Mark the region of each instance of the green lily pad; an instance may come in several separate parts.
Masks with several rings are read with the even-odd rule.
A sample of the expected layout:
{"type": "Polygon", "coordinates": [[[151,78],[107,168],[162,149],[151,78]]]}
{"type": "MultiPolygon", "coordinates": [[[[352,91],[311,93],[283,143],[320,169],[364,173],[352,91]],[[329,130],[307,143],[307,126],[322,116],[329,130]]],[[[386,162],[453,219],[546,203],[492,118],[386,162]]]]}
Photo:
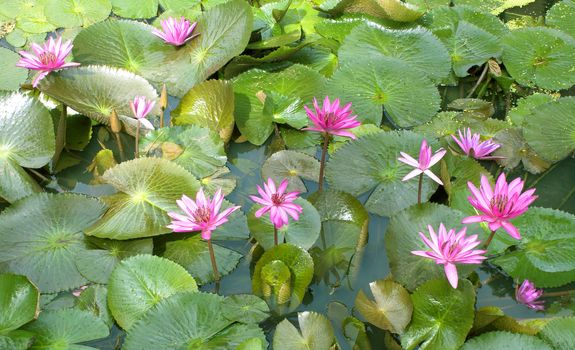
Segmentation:
{"type": "Polygon", "coordinates": [[[546,343],[537,337],[523,334],[516,334],[508,332],[489,332],[471,339],[465,343],[461,350],[485,350],[489,349],[500,348],[504,345],[523,350],[552,350],[552,348],[546,343]]]}
{"type": "Polygon", "coordinates": [[[273,341],[273,348],[279,350],[315,350],[330,349],[336,343],[333,328],[330,322],[326,317],[319,313],[306,311],[298,313],[298,320],[299,330],[290,322],[286,319],[279,323],[275,331],[273,341]]]}
{"type": "Polygon", "coordinates": [[[538,335],[541,338],[551,345],[556,349],[570,349],[575,347],[575,317],[567,317],[552,320],[548,323],[545,326],[538,335]]]}
{"type": "Polygon", "coordinates": [[[91,139],[92,135],[92,124],[91,120],[87,117],[80,115],[75,115],[71,116],[68,116],[66,122],[66,141],[65,148],[69,150],[82,151],[89,143],[91,139]]]}
{"type": "Polygon", "coordinates": [[[42,312],[36,321],[23,328],[26,330],[35,333],[35,341],[32,349],[93,349],[93,348],[78,344],[84,342],[107,337],[109,334],[109,328],[103,321],[87,311],[83,311],[75,309],[62,309],[58,310],[47,310],[42,312]]]}
{"type": "Polygon", "coordinates": [[[575,54],[575,39],[561,31],[555,29],[539,27],[521,28],[513,31],[503,38],[504,51],[503,56],[503,62],[508,72],[518,83],[531,87],[538,87],[553,90],[567,89],[575,84],[575,63],[572,58],[575,54]]]}
{"type": "MultiPolygon", "coordinates": [[[[297,198],[294,203],[304,208],[297,221],[290,218],[289,223],[278,229],[278,242],[286,242],[300,247],[307,250],[312,246],[319,237],[321,226],[321,222],[319,214],[313,205],[303,198],[297,198]]],[[[248,223],[249,229],[252,235],[266,251],[274,247],[274,227],[269,218],[269,213],[265,214],[259,218],[255,218],[255,212],[262,206],[258,205],[254,205],[248,215],[248,223]]]]}
{"type": "Polygon", "coordinates": [[[575,170],[575,159],[568,156],[567,158],[551,166],[547,171],[537,175],[527,175],[527,186],[530,187],[536,186],[537,190],[538,198],[534,203],[536,206],[549,207],[575,214],[575,177],[572,176],[575,170]]]}
{"type": "Polygon", "coordinates": [[[229,320],[247,324],[253,323],[254,324],[259,323],[267,319],[270,315],[268,306],[265,301],[258,297],[250,294],[229,295],[224,301],[223,306],[223,315],[229,320]]]}
{"type": "Polygon", "coordinates": [[[546,159],[554,162],[562,159],[569,155],[575,148],[575,97],[564,97],[554,101],[539,106],[533,110],[531,116],[524,121],[524,128],[523,128],[525,139],[537,154],[546,159]],[[545,125],[545,127],[540,126],[545,125]]]}
{"type": "Polygon", "coordinates": [[[517,101],[517,106],[511,109],[507,115],[507,119],[512,123],[517,126],[522,126],[525,119],[529,118],[536,109],[540,106],[549,102],[557,100],[556,96],[540,93],[536,93],[522,98],[517,101]]]}
{"type": "Polygon", "coordinates": [[[457,0],[456,3],[458,5],[467,5],[490,13],[494,15],[498,15],[508,9],[516,7],[522,7],[529,4],[534,2],[536,0],[490,0],[486,1],[468,0],[457,0]]]}
{"type": "MultiPolygon", "coordinates": [[[[340,148],[330,159],[326,168],[326,176],[328,183],[336,189],[344,191],[356,196],[372,191],[368,200],[365,205],[368,211],[383,216],[390,216],[413,204],[417,203],[417,192],[418,182],[416,178],[405,182],[400,180],[413,169],[397,160],[401,151],[416,157],[419,153],[421,143],[423,138],[419,135],[409,131],[378,133],[365,136],[340,148]]],[[[430,178],[424,176],[422,194],[423,201],[429,199],[438,187],[430,178]]],[[[431,143],[434,150],[438,149],[435,144],[431,143]]]]}
{"type": "Polygon", "coordinates": [[[295,121],[298,128],[305,126],[301,122],[308,122],[302,105],[311,103],[314,96],[321,98],[320,94],[324,87],[325,78],[317,72],[307,67],[300,65],[294,65],[282,71],[272,73],[256,69],[250,70],[233,79],[235,99],[235,119],[240,132],[253,144],[260,145],[264,143],[274,130],[273,122],[286,123],[291,125],[295,121]]]}
{"type": "Polygon", "coordinates": [[[145,316],[148,311],[156,306],[163,300],[177,293],[188,291],[195,292],[199,289],[193,277],[189,275],[183,267],[169,260],[151,255],[139,255],[127,259],[121,262],[112,273],[108,286],[108,303],[110,310],[116,321],[122,328],[127,330],[131,329],[138,320],[145,316]]]}
{"type": "Polygon", "coordinates": [[[196,126],[191,126],[187,127],[166,127],[149,132],[140,142],[140,155],[145,155],[151,157],[159,157],[173,161],[181,166],[193,174],[198,178],[206,177],[215,173],[218,169],[226,164],[227,158],[224,149],[224,143],[216,133],[207,128],[196,126]]]}
{"type": "Polygon", "coordinates": [[[8,333],[5,335],[0,335],[0,348],[4,349],[17,350],[25,350],[30,348],[35,341],[35,337],[34,333],[26,331],[21,330],[17,330],[8,333]]]}
{"type": "Polygon", "coordinates": [[[16,15],[16,27],[25,32],[37,34],[45,34],[46,32],[50,32],[56,29],[56,26],[49,22],[45,13],[45,0],[15,0],[10,2],[9,6],[4,6],[2,13],[11,18],[16,15]]]}
{"type": "MultiPolygon", "coordinates": [[[[170,241],[166,243],[166,248],[162,256],[175,262],[181,265],[196,279],[199,284],[206,284],[214,281],[215,279],[210,261],[210,257],[207,242],[203,241],[199,235],[195,235],[185,239],[170,241]]],[[[234,270],[242,256],[240,253],[214,243],[213,247],[218,270],[221,276],[225,276],[234,270]]]]}
{"type": "MultiPolygon", "coordinates": [[[[69,106],[75,110],[101,123],[110,125],[109,117],[112,111],[116,111],[127,132],[134,134],[137,123],[130,109],[130,103],[136,95],[144,96],[150,100],[157,100],[157,94],[153,87],[144,79],[127,71],[103,66],[81,66],[81,67],[65,69],[61,71],[51,73],[45,78],[41,80],[38,86],[40,90],[49,96],[69,106]]],[[[150,115],[159,114],[159,108],[157,103],[150,115]]]]}
{"type": "Polygon", "coordinates": [[[575,24],[572,20],[573,16],[575,16],[575,3],[571,0],[564,0],[554,4],[547,12],[545,20],[546,25],[560,30],[570,35],[575,38],[575,24]]]}
{"type": "Polygon", "coordinates": [[[380,280],[369,283],[370,289],[376,301],[371,301],[361,289],[358,293],[355,302],[355,307],[360,314],[369,322],[380,328],[394,333],[401,334],[410,322],[413,310],[413,304],[408,291],[399,284],[391,280],[380,280]]]}
{"type": "Polygon", "coordinates": [[[226,143],[230,140],[234,127],[234,97],[232,84],[226,81],[220,80],[209,80],[195,86],[185,94],[177,108],[172,111],[171,115],[174,125],[197,125],[206,127],[219,134],[220,138],[226,143]]]}
{"type": "Polygon", "coordinates": [[[102,178],[103,182],[114,186],[120,193],[109,196],[102,197],[103,201],[108,204],[109,208],[103,217],[86,231],[86,234],[102,238],[121,239],[141,238],[172,232],[166,227],[171,221],[166,212],[178,210],[176,202],[183,194],[194,196],[200,185],[193,175],[180,166],[165,159],[157,158],[139,158],[134,160],[122,163],[105,172],[102,178]]]}
{"type": "Polygon", "coordinates": [[[47,20],[58,27],[66,28],[70,28],[82,26],[86,27],[98,22],[105,20],[111,14],[112,6],[110,0],[46,0],[45,13],[47,20]]]}
{"type": "Polygon", "coordinates": [[[382,7],[386,14],[391,20],[399,22],[412,22],[418,19],[425,13],[425,9],[421,9],[417,6],[410,3],[405,2],[398,0],[380,0],[376,2],[382,7]]]}
{"type": "Polygon", "coordinates": [[[200,0],[191,1],[189,0],[159,0],[160,6],[165,10],[182,11],[188,9],[201,3],[203,2],[200,0]]]}
{"type": "Polygon", "coordinates": [[[493,139],[494,142],[502,146],[492,153],[494,156],[503,158],[497,160],[498,163],[508,169],[516,168],[521,162],[526,170],[533,174],[538,174],[548,169],[551,165],[551,163],[541,158],[527,143],[524,138],[522,129],[516,128],[512,128],[508,129],[505,129],[497,133],[493,139]]]}
{"type": "Polygon", "coordinates": [[[40,295],[38,289],[24,276],[8,274],[0,274],[0,334],[4,335],[19,328],[23,325],[37,318],[39,311],[39,299],[40,295]]]}
{"type": "Polygon", "coordinates": [[[25,82],[28,76],[28,70],[18,67],[16,67],[16,63],[19,61],[20,57],[18,54],[12,51],[5,48],[0,48],[0,90],[18,90],[21,84],[25,82]]]}
{"type": "Polygon", "coordinates": [[[76,265],[80,273],[89,280],[96,283],[107,284],[110,276],[116,265],[125,258],[140,254],[152,254],[153,244],[152,239],[146,239],[123,241],[108,240],[91,237],[88,241],[93,249],[86,250],[79,253],[76,258],[76,265]]]}
{"type": "Polygon", "coordinates": [[[158,11],[158,0],[111,0],[113,7],[113,12],[119,16],[127,18],[151,18],[156,16],[158,11]]]}
{"type": "Polygon", "coordinates": [[[450,286],[446,279],[429,281],[417,289],[412,295],[413,306],[414,310],[412,320],[405,333],[401,337],[402,348],[413,349],[419,346],[420,350],[443,349],[457,349],[463,344],[473,324],[474,316],[475,294],[474,289],[469,281],[463,281],[456,290],[450,286]]]}
{"type": "Polygon", "coordinates": [[[358,56],[354,61],[340,67],[334,74],[328,83],[327,89],[330,95],[337,96],[343,101],[353,103],[352,107],[353,111],[361,122],[379,125],[382,119],[383,107],[393,123],[402,128],[414,126],[426,122],[432,118],[440,107],[440,98],[437,88],[431,80],[410,65],[393,58],[382,56],[376,57],[358,56]]]}
{"type": "Polygon", "coordinates": [[[289,184],[287,190],[292,191],[307,192],[307,189],[302,179],[314,181],[318,180],[320,164],[318,160],[308,155],[294,151],[288,150],[282,150],[271,155],[265,162],[262,167],[262,179],[272,178],[277,184],[284,179],[289,179],[289,184]]]}
{"type": "Polygon", "coordinates": [[[345,39],[339,50],[339,64],[343,65],[354,62],[359,57],[369,57],[373,59],[380,56],[394,58],[408,64],[426,75],[434,81],[438,82],[446,78],[451,70],[450,58],[446,48],[439,39],[426,29],[418,28],[407,31],[390,30],[378,25],[369,22],[356,26],[345,39]]]}
{"type": "Polygon", "coordinates": [[[104,210],[104,205],[100,201],[80,195],[68,194],[35,194],[27,197],[15,203],[0,214],[0,269],[27,276],[42,292],[56,292],[76,288],[88,282],[76,268],[75,260],[77,255],[86,249],[83,231],[97,220],[104,210]],[[24,229],[21,223],[26,223],[24,229]],[[42,265],[42,269],[37,268],[42,265]]]}
{"type": "Polygon", "coordinates": [[[221,167],[212,174],[210,176],[199,179],[204,189],[205,193],[213,196],[219,188],[224,195],[228,195],[233,192],[236,187],[236,180],[227,167],[221,167]]]}
{"type": "Polygon", "coordinates": [[[76,297],[74,307],[80,310],[88,311],[99,318],[104,321],[109,328],[113,327],[114,322],[113,318],[108,307],[107,298],[107,287],[102,285],[95,284],[90,286],[81,292],[80,296],[76,297]]]}
{"type": "Polygon", "coordinates": [[[161,301],[156,307],[148,312],[141,321],[137,322],[130,330],[123,345],[123,349],[130,350],[138,350],[147,348],[172,350],[191,349],[236,349],[240,344],[249,339],[258,338],[267,347],[263,331],[255,324],[238,324],[223,317],[223,308],[227,299],[212,293],[180,293],[161,301]]]}

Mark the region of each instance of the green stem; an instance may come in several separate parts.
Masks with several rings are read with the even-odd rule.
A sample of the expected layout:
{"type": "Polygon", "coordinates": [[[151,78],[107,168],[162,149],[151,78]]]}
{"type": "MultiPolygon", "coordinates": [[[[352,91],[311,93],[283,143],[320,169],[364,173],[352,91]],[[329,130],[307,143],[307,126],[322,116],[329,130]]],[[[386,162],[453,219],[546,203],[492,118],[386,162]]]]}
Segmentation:
{"type": "Polygon", "coordinates": [[[487,251],[487,249],[493,239],[495,235],[496,231],[491,231],[491,233],[486,242],[485,243],[484,247],[487,251]]]}
{"type": "Polygon", "coordinates": [[[485,77],[487,73],[489,67],[489,63],[485,63],[484,68],[478,80],[472,89],[468,94],[466,97],[466,98],[470,98],[479,86],[485,77]]]}
{"type": "Polygon", "coordinates": [[[62,112],[58,124],[56,138],[56,142],[55,153],[53,157],[53,162],[54,168],[58,162],[62,152],[65,146],[66,140],[67,116],[67,107],[64,103],[62,106],[62,112]]]}
{"type": "Polygon", "coordinates": [[[136,131],[135,140],[135,158],[138,158],[139,156],[139,137],[141,124],[139,119],[138,119],[136,131]]]}
{"type": "Polygon", "coordinates": [[[423,177],[423,173],[421,173],[419,177],[418,190],[418,204],[421,205],[422,203],[421,198],[422,200],[422,191],[423,177]]]}
{"type": "Polygon", "coordinates": [[[274,245],[277,246],[278,244],[278,231],[275,225],[274,226],[274,245]]]}
{"type": "Polygon", "coordinates": [[[575,293],[575,290],[568,290],[564,291],[561,291],[544,293],[542,296],[543,297],[558,297],[563,296],[570,295],[575,293]]]}
{"type": "Polygon", "coordinates": [[[220,276],[217,267],[215,256],[211,240],[210,238],[207,242],[209,250],[211,262],[212,267],[215,281],[217,284],[220,280],[220,276]]]}
{"type": "Polygon", "coordinates": [[[120,157],[121,161],[124,161],[125,159],[125,155],[124,148],[122,143],[121,138],[119,133],[112,133],[114,134],[116,143],[118,147],[120,153],[120,157]]]}
{"type": "Polygon", "coordinates": [[[320,163],[319,180],[318,191],[320,192],[323,190],[324,176],[325,161],[328,147],[329,143],[329,135],[328,133],[324,133],[324,138],[323,142],[321,159],[320,163]]]}

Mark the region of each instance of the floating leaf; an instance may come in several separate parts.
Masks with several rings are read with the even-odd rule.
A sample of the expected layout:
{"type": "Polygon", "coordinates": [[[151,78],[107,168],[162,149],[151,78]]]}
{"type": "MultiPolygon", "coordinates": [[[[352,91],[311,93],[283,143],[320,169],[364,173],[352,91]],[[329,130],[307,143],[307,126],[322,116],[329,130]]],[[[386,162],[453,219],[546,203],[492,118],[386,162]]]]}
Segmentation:
{"type": "Polygon", "coordinates": [[[8,274],[0,274],[0,334],[4,335],[19,328],[23,325],[38,317],[39,310],[39,299],[40,295],[38,289],[24,276],[8,274]]]}
{"type": "Polygon", "coordinates": [[[175,125],[197,125],[206,127],[219,134],[220,138],[226,143],[230,141],[234,126],[234,97],[232,84],[226,81],[220,80],[208,80],[194,87],[184,95],[176,109],[172,111],[171,117],[175,125]]]}
{"type": "Polygon", "coordinates": [[[575,14],[575,3],[571,0],[564,0],[554,4],[547,12],[545,19],[546,25],[560,30],[570,35],[575,38],[575,24],[572,19],[574,18],[575,14]]]}
{"type": "Polygon", "coordinates": [[[508,332],[490,332],[471,339],[465,343],[461,350],[483,350],[500,348],[504,345],[523,350],[553,350],[550,346],[539,338],[533,336],[522,334],[516,334],[508,332]]]}
{"type": "Polygon", "coordinates": [[[490,0],[486,1],[468,0],[457,0],[456,3],[458,5],[466,5],[474,7],[479,9],[483,11],[489,12],[494,15],[498,15],[508,9],[516,7],[522,7],[531,3],[535,2],[535,0],[490,0]]]}
{"type": "Polygon", "coordinates": [[[122,17],[129,18],[149,18],[157,16],[158,6],[158,0],[111,0],[113,7],[113,12],[118,15],[122,17]]]}
{"type": "Polygon", "coordinates": [[[66,141],[65,148],[69,150],[82,151],[89,143],[91,139],[92,133],[92,123],[90,119],[84,116],[80,115],[75,115],[71,116],[68,116],[66,122],[66,141]]]}
{"type": "Polygon", "coordinates": [[[474,317],[475,291],[469,281],[463,281],[456,290],[450,286],[446,279],[432,280],[419,287],[412,295],[413,306],[414,310],[412,321],[406,331],[401,337],[402,346],[407,349],[413,349],[419,346],[420,350],[443,349],[456,349],[463,345],[467,335],[472,326],[474,317]]]}
{"type": "Polygon", "coordinates": [[[139,238],[158,235],[172,231],[166,227],[170,222],[167,211],[179,211],[176,202],[184,194],[193,197],[200,186],[198,181],[188,172],[180,166],[167,160],[159,158],[139,158],[134,160],[122,163],[105,172],[102,178],[103,182],[114,186],[120,193],[109,196],[102,197],[102,200],[108,204],[109,208],[103,217],[95,224],[86,230],[86,234],[102,238],[119,239],[139,238]]]}
{"type": "Polygon", "coordinates": [[[105,20],[110,14],[112,7],[110,0],[46,0],[45,11],[47,20],[58,27],[69,28],[82,26],[86,27],[98,22],[105,20]]]}
{"type": "MultiPolygon", "coordinates": [[[[413,204],[417,203],[417,192],[418,182],[416,178],[406,182],[401,180],[412,169],[397,160],[401,151],[413,155],[418,155],[423,137],[409,131],[370,134],[340,148],[330,159],[326,168],[326,177],[329,184],[335,188],[357,196],[372,191],[365,205],[368,211],[383,216],[390,216],[413,204]]],[[[422,193],[422,197],[425,201],[435,192],[437,184],[424,175],[422,193]]]]}
{"type": "Polygon", "coordinates": [[[262,167],[262,179],[272,178],[277,184],[284,179],[289,179],[289,184],[287,190],[292,191],[306,192],[307,189],[301,178],[317,182],[319,174],[319,161],[311,156],[291,150],[282,150],[271,155],[265,162],[262,167]]]}
{"type": "Polygon", "coordinates": [[[527,143],[524,138],[522,129],[516,128],[510,128],[498,132],[493,139],[494,142],[501,145],[493,154],[494,156],[503,158],[497,159],[498,163],[508,169],[515,168],[521,162],[526,170],[533,174],[538,174],[548,169],[551,165],[549,162],[539,157],[527,143]]]}
{"type": "Polygon", "coordinates": [[[227,167],[220,167],[216,172],[209,176],[201,179],[200,180],[205,192],[206,193],[213,196],[218,189],[220,189],[224,195],[228,195],[233,192],[236,187],[236,180],[227,167]]]}
{"type": "Polygon", "coordinates": [[[0,90],[18,90],[21,84],[25,82],[28,76],[28,70],[18,67],[16,67],[16,63],[19,61],[20,57],[18,54],[12,51],[5,48],[0,48],[0,90]]]}
{"type": "Polygon", "coordinates": [[[569,88],[575,84],[575,63],[572,58],[575,54],[575,39],[558,30],[544,27],[534,27],[532,28],[521,28],[513,31],[503,38],[504,51],[503,56],[503,62],[508,72],[518,83],[531,87],[540,87],[546,89],[557,90],[569,88]]]}
{"type": "Polygon", "coordinates": [[[538,200],[536,200],[535,205],[554,208],[575,214],[575,177],[572,176],[575,170],[575,159],[569,157],[551,166],[549,170],[539,175],[529,175],[527,178],[527,187],[537,187],[538,200]]]}
{"type": "Polygon", "coordinates": [[[107,298],[107,290],[106,286],[95,284],[97,285],[91,285],[81,292],[80,296],[76,298],[74,307],[80,310],[88,311],[102,320],[111,328],[114,323],[114,321],[108,307],[107,298]]]}
{"type": "Polygon", "coordinates": [[[517,101],[517,106],[511,109],[507,115],[507,119],[517,126],[522,126],[525,119],[531,116],[532,112],[536,110],[539,106],[558,99],[551,95],[539,93],[535,93],[517,101]]]}
{"type": "Polygon", "coordinates": [[[386,14],[391,20],[401,22],[411,22],[417,20],[426,12],[417,6],[410,3],[405,2],[398,0],[380,0],[376,2],[384,9],[386,14]]]}
{"type": "Polygon", "coordinates": [[[399,284],[391,280],[380,280],[369,283],[370,289],[376,301],[370,300],[361,289],[358,293],[355,302],[355,308],[366,320],[379,328],[399,334],[403,333],[406,326],[410,323],[413,310],[413,305],[408,291],[399,284]]]}
{"type": "Polygon", "coordinates": [[[128,330],[151,309],[163,300],[177,293],[188,291],[194,292],[198,290],[195,280],[179,265],[169,260],[150,255],[138,255],[122,261],[113,272],[110,278],[108,288],[108,303],[110,310],[116,321],[122,328],[128,330]]]}
{"type": "Polygon", "coordinates": [[[550,344],[556,349],[570,349],[575,348],[575,317],[566,317],[552,320],[542,329],[538,336],[550,344]]]}
{"type": "Polygon", "coordinates": [[[25,275],[44,292],[56,292],[71,289],[86,284],[87,280],[78,272],[75,262],[76,256],[86,249],[83,231],[97,220],[104,210],[104,205],[100,201],[80,195],[70,194],[36,194],[25,198],[15,203],[0,214],[0,265],[4,270],[19,274],[25,275]]]}
{"type": "Polygon", "coordinates": [[[231,295],[224,300],[223,307],[223,314],[228,320],[247,324],[254,323],[254,324],[259,323],[265,320],[269,317],[269,309],[266,303],[260,298],[250,294],[240,294],[236,295],[231,295]]]}
{"type": "Polygon", "coordinates": [[[273,348],[277,350],[316,350],[331,349],[335,341],[334,333],[330,322],[326,317],[319,313],[306,311],[298,313],[298,320],[299,330],[291,323],[286,319],[279,323],[275,331],[273,339],[273,348]]]}

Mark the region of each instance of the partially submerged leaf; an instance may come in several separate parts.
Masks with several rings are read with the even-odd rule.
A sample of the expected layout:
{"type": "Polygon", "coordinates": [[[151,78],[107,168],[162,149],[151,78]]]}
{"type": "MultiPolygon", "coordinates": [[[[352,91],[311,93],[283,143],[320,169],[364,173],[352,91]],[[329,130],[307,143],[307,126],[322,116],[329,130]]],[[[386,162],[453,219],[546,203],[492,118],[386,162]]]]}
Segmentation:
{"type": "Polygon", "coordinates": [[[317,350],[330,349],[335,342],[334,332],[330,322],[326,317],[319,313],[306,311],[298,313],[298,317],[299,331],[286,319],[279,323],[275,331],[273,341],[273,348],[279,350],[317,350]]]}

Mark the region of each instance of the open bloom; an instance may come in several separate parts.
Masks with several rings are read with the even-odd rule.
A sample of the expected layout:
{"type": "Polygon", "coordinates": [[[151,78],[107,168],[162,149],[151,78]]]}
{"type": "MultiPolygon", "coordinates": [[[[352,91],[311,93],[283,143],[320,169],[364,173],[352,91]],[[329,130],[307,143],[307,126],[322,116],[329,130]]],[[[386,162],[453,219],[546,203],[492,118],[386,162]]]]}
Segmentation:
{"type": "Polygon", "coordinates": [[[472,134],[470,128],[467,128],[462,134],[462,130],[458,130],[459,138],[453,135],[452,136],[453,140],[458,144],[463,152],[468,156],[472,157],[476,159],[493,159],[494,157],[488,156],[493,152],[501,146],[495,143],[491,140],[488,140],[481,142],[479,133],[472,134]]]}
{"type": "Polygon", "coordinates": [[[355,120],[356,115],[351,116],[351,103],[349,103],[343,107],[340,107],[340,100],[336,98],[332,104],[326,95],[323,105],[320,109],[316,97],[313,101],[314,111],[305,106],[306,113],[312,122],[314,126],[304,128],[303,130],[315,131],[335,135],[347,137],[354,139],[357,137],[348,130],[362,125],[359,121],[355,120]]]}
{"type": "Polygon", "coordinates": [[[297,221],[299,218],[299,214],[303,211],[302,207],[292,202],[298,197],[299,193],[295,191],[286,193],[286,191],[288,184],[287,178],[282,181],[277,189],[272,179],[268,178],[267,183],[264,183],[264,189],[257,185],[257,189],[261,197],[253,196],[249,196],[253,201],[264,206],[255,212],[255,216],[259,218],[265,213],[270,212],[270,219],[274,226],[278,229],[287,224],[288,224],[288,215],[297,221]]]}
{"type": "Polygon", "coordinates": [[[431,240],[426,237],[423,233],[419,233],[421,238],[432,251],[411,251],[412,254],[432,259],[438,264],[443,264],[446,276],[449,282],[453,288],[457,288],[458,282],[458,274],[455,264],[480,264],[486,257],[483,256],[486,250],[474,250],[481,242],[477,240],[478,235],[466,236],[466,226],[456,233],[454,229],[446,230],[445,226],[441,222],[437,236],[432,226],[428,224],[428,228],[431,240]]]}
{"type": "Polygon", "coordinates": [[[130,102],[130,106],[133,114],[135,118],[139,120],[144,127],[148,129],[154,129],[152,123],[146,119],[147,115],[148,115],[155,105],[155,101],[146,100],[148,99],[144,96],[136,96],[132,102],[130,102]]]}
{"type": "Polygon", "coordinates": [[[480,189],[476,188],[473,183],[468,182],[468,186],[472,194],[468,199],[471,205],[481,212],[481,215],[472,216],[464,218],[462,223],[487,222],[491,231],[495,231],[502,226],[514,239],[521,239],[520,234],[516,227],[508,221],[522,214],[527,211],[528,207],[537,197],[534,193],[536,189],[530,189],[521,194],[524,183],[519,177],[508,184],[504,172],[499,177],[493,190],[486,176],[482,174],[480,189]]]}
{"type": "Polygon", "coordinates": [[[240,208],[239,206],[233,206],[224,210],[220,214],[220,211],[224,198],[220,189],[218,189],[213,198],[206,197],[202,188],[197,192],[195,201],[183,194],[181,200],[176,200],[177,204],[184,213],[184,215],[170,211],[168,214],[172,219],[172,223],[167,226],[175,232],[188,232],[201,231],[201,236],[203,240],[211,240],[211,233],[219,226],[228,221],[228,216],[233,212],[240,208]]]}
{"type": "Polygon", "coordinates": [[[445,155],[446,151],[442,148],[435,152],[433,155],[431,146],[428,146],[427,142],[424,138],[421,145],[419,157],[419,160],[416,160],[412,157],[404,152],[400,152],[401,156],[398,160],[406,164],[416,168],[406,175],[401,181],[406,181],[423,173],[439,184],[443,185],[442,181],[433,173],[429,169],[438,162],[445,155]]]}
{"type": "Polygon", "coordinates": [[[66,62],[65,59],[69,54],[73,46],[69,40],[62,44],[62,38],[58,37],[55,41],[53,37],[51,37],[41,46],[35,43],[31,43],[31,47],[35,54],[24,51],[19,51],[19,53],[22,57],[16,65],[16,66],[39,71],[40,73],[33,79],[33,87],[36,87],[40,80],[53,71],[69,67],[79,66],[81,63],[71,62],[66,62]]]}
{"type": "Polygon", "coordinates": [[[543,290],[535,288],[534,284],[528,280],[526,280],[515,290],[515,298],[517,302],[523,304],[532,309],[537,310],[544,310],[544,300],[537,300],[543,295],[543,290]]]}
{"type": "Polygon", "coordinates": [[[179,20],[169,16],[166,20],[161,20],[161,25],[163,30],[155,29],[151,32],[155,35],[163,39],[166,43],[171,44],[179,47],[199,34],[191,35],[197,25],[197,22],[191,23],[183,17],[179,20]]]}

